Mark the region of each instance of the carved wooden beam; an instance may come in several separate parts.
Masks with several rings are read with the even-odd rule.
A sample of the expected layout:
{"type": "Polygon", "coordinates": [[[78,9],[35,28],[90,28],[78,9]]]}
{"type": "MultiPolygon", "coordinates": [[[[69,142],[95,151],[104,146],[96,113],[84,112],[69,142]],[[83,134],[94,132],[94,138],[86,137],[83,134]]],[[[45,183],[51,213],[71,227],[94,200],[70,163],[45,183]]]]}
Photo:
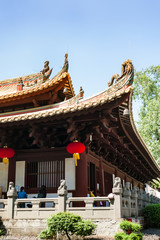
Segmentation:
{"type": "Polygon", "coordinates": [[[50,98],[48,102],[48,104],[53,104],[53,101],[54,103],[57,98],[57,93],[54,93],[50,98]]]}
{"type": "Polygon", "coordinates": [[[119,121],[117,117],[115,117],[110,113],[111,114],[106,114],[106,118],[111,120],[113,122],[118,122],[119,121]]]}
{"type": "Polygon", "coordinates": [[[74,117],[73,116],[73,121],[77,123],[81,122],[85,122],[94,124],[94,121],[98,121],[96,120],[100,117],[98,117],[98,113],[94,112],[95,113],[89,113],[89,115],[87,111],[86,110],[85,115],[83,112],[84,115],[81,115],[77,117],[78,116],[74,117]]]}
{"type": "Polygon", "coordinates": [[[67,122],[68,122],[67,133],[68,134],[74,131],[75,131],[76,125],[77,124],[73,121],[71,120],[73,119],[68,119],[67,122]]]}
{"type": "Polygon", "coordinates": [[[34,105],[34,107],[39,107],[40,106],[38,102],[34,97],[32,100],[32,101],[34,105]]]}

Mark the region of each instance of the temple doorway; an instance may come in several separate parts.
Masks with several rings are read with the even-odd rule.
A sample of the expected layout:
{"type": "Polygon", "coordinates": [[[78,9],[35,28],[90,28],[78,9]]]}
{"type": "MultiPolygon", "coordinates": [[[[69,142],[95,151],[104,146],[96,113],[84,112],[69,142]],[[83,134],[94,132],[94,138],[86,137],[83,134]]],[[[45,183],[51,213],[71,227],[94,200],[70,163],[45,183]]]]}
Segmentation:
{"type": "Polygon", "coordinates": [[[112,174],[109,173],[104,171],[104,191],[105,195],[107,195],[112,192],[113,183],[113,179],[112,174]]]}
{"type": "Polygon", "coordinates": [[[90,190],[93,191],[94,195],[96,191],[95,190],[95,164],[94,164],[90,162],[90,190]]]}

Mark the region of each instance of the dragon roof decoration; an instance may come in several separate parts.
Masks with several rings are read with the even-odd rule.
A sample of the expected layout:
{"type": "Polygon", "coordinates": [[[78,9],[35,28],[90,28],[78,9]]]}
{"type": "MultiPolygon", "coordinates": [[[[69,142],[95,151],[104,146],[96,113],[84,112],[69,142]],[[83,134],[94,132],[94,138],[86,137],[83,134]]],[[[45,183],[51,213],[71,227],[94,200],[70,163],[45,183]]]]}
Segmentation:
{"type": "Polygon", "coordinates": [[[50,87],[53,87],[53,85],[56,85],[67,76],[68,76],[66,79],[65,86],[68,90],[68,94],[71,98],[75,95],[73,86],[70,78],[68,72],[67,74],[68,68],[68,54],[65,54],[65,59],[63,67],[54,77],[50,79],[51,74],[53,69],[51,68],[50,70],[49,65],[49,61],[45,61],[43,70],[38,73],[28,75],[10,79],[8,79],[0,81],[0,102],[5,100],[5,102],[7,98],[8,100],[13,98],[15,101],[16,97],[18,99],[22,97],[23,95],[27,97],[27,94],[31,95],[32,91],[35,95],[36,90],[39,95],[39,93],[38,92],[44,89],[46,89],[50,87]],[[21,86],[21,90],[18,89],[17,86],[21,86]]]}

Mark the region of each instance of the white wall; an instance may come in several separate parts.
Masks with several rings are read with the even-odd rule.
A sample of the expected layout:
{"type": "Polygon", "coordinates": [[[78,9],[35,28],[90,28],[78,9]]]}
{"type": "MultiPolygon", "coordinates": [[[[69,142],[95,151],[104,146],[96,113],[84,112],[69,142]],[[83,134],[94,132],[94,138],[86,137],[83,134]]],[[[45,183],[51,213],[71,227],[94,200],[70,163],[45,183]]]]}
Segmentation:
{"type": "Polygon", "coordinates": [[[6,164],[6,169],[5,171],[4,164],[2,163],[0,163],[0,186],[2,186],[2,191],[5,192],[6,192],[8,188],[7,184],[8,186],[8,170],[9,164],[6,164]]]}
{"type": "Polygon", "coordinates": [[[16,173],[15,186],[19,186],[19,188],[22,186],[24,186],[25,180],[25,161],[17,161],[16,164],[16,173]]]}
{"type": "Polygon", "coordinates": [[[69,190],[75,190],[76,184],[76,180],[75,182],[76,176],[76,171],[75,160],[72,158],[65,158],[65,178],[68,191],[69,190]]]}
{"type": "Polygon", "coordinates": [[[157,190],[151,187],[147,184],[146,185],[145,191],[150,194],[152,194],[156,197],[160,198],[160,192],[157,190]]]}

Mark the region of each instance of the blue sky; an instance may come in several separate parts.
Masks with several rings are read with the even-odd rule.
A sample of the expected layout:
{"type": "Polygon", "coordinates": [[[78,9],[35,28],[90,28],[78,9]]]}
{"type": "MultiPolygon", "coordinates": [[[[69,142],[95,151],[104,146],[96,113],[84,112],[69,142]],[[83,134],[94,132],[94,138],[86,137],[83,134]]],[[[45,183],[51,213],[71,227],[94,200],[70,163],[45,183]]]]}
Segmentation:
{"type": "Polygon", "coordinates": [[[160,4],[160,0],[137,0],[131,1],[121,0],[101,0],[97,1],[91,0],[72,1],[38,0],[29,0],[25,1],[19,0],[1,0],[0,11],[0,80],[38,72],[43,69],[43,64],[45,60],[50,60],[50,67],[53,67],[53,71],[52,76],[58,72],[63,65],[65,52],[69,53],[69,72],[76,92],[77,94],[81,85],[85,92],[85,97],[93,95],[103,90],[107,87],[107,83],[115,72],[120,73],[121,65],[124,60],[128,59],[132,60],[137,71],[152,65],[159,65],[160,47],[160,13],[159,15],[160,4]]]}

